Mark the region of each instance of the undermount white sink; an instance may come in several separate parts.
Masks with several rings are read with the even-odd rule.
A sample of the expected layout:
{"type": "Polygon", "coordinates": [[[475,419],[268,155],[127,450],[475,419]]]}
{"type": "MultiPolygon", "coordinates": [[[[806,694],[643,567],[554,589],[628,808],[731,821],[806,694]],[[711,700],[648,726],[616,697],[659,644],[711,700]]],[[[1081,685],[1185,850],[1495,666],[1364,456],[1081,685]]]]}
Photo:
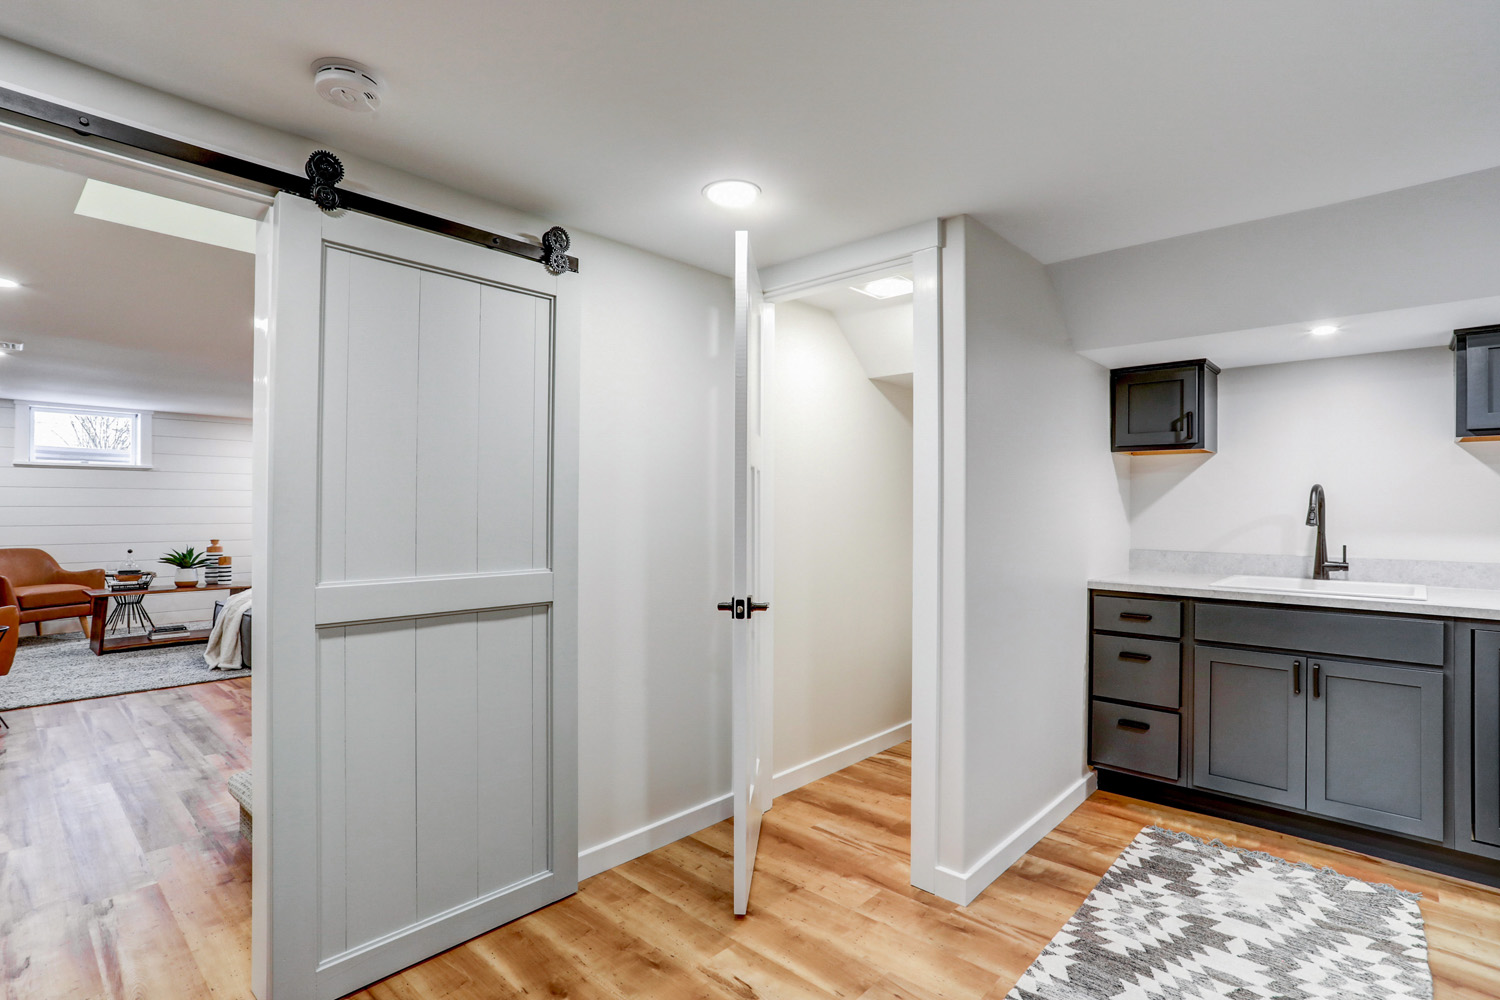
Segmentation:
{"type": "Polygon", "coordinates": [[[1213,582],[1209,586],[1216,589],[1307,595],[1343,596],[1379,600],[1422,602],[1428,601],[1426,585],[1310,579],[1245,575],[1235,575],[1213,582]]]}

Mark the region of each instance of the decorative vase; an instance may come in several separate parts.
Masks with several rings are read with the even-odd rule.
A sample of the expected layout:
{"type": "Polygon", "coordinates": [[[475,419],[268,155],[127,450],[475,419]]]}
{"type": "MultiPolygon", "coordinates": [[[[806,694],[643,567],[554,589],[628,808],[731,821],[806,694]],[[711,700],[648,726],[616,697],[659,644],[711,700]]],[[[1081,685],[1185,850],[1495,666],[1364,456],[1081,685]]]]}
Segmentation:
{"type": "Polygon", "coordinates": [[[221,572],[219,568],[223,554],[223,549],[219,539],[211,539],[206,551],[207,558],[203,575],[203,582],[208,585],[215,585],[225,581],[220,580],[221,572]]]}
{"type": "Polygon", "coordinates": [[[182,567],[177,569],[175,574],[174,581],[176,587],[181,588],[195,588],[198,584],[198,569],[182,567]]]}

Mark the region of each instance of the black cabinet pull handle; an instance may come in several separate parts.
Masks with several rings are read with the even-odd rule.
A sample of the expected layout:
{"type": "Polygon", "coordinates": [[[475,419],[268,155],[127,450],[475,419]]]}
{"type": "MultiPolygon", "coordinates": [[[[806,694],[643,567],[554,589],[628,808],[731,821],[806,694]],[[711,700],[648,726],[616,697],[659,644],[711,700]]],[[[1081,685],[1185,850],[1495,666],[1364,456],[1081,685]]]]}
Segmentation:
{"type": "Polygon", "coordinates": [[[1117,727],[1123,730],[1139,733],[1144,733],[1150,730],[1150,724],[1128,719],[1119,719],[1117,722],[1117,727]]]}
{"type": "Polygon", "coordinates": [[[1145,663],[1151,661],[1152,657],[1148,654],[1130,651],[1122,651],[1118,653],[1118,658],[1122,660],[1145,663]]]}
{"type": "Polygon", "coordinates": [[[1300,695],[1302,686],[1301,679],[1302,664],[1300,660],[1294,661],[1293,668],[1293,695],[1300,695]]]}
{"type": "Polygon", "coordinates": [[[1321,665],[1315,663],[1312,667],[1312,697],[1317,700],[1320,696],[1320,683],[1321,665]]]}
{"type": "Polygon", "coordinates": [[[1154,617],[1150,614],[1137,612],[1121,612],[1119,617],[1123,620],[1149,622],[1154,617]]]}
{"type": "Polygon", "coordinates": [[[1193,412],[1190,410],[1185,412],[1183,417],[1184,427],[1184,437],[1186,441],[1191,442],[1193,438],[1193,412]]]}

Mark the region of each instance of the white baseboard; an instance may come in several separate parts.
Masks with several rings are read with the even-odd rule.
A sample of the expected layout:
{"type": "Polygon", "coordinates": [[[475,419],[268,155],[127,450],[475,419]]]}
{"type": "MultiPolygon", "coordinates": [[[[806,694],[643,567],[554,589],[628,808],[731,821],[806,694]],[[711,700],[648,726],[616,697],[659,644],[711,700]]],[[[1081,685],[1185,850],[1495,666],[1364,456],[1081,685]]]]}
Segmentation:
{"type": "Polygon", "coordinates": [[[1013,834],[995,846],[977,863],[966,872],[959,872],[941,865],[936,866],[936,894],[966,906],[1093,793],[1097,788],[1097,776],[1092,770],[1066,789],[1013,834]]]}
{"type": "MultiPolygon", "coordinates": [[[[578,878],[582,880],[639,857],[732,816],[732,795],[726,794],[579,852],[578,878]]],[[[907,722],[777,774],[772,779],[772,796],[786,793],[898,744],[910,738],[911,724],[907,722]]]]}
{"type": "Polygon", "coordinates": [[[733,804],[731,795],[728,793],[658,821],[641,827],[608,841],[580,851],[578,865],[578,879],[582,880],[651,852],[732,816],[733,804]]]}
{"type": "Polygon", "coordinates": [[[899,744],[911,739],[911,723],[908,721],[864,739],[855,742],[809,761],[774,774],[772,780],[772,795],[777,796],[787,793],[899,744]]]}

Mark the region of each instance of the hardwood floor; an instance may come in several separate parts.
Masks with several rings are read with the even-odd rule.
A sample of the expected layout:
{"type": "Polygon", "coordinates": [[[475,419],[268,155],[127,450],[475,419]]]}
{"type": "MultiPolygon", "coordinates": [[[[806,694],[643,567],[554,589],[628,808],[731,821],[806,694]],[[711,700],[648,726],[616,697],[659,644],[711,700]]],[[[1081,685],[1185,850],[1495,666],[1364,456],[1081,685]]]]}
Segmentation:
{"type": "Polygon", "coordinates": [[[239,998],[249,996],[250,850],[238,837],[238,809],[224,787],[228,774],[249,766],[250,684],[245,678],[6,712],[9,731],[0,730],[0,997],[31,1000],[84,1000],[88,998],[239,998]]]}
{"type": "MultiPolygon", "coordinates": [[[[907,885],[909,750],[905,744],[780,798],[766,817],[749,918],[731,917],[730,826],[724,822],[582,883],[579,894],[466,943],[354,995],[361,1000],[494,1000],[498,998],[854,998],[858,1000],[1001,999],[1139,829],[1150,822],[1422,892],[1436,1000],[1476,1000],[1500,996],[1500,892],[1290,837],[1104,793],[1093,796],[966,909],[947,903],[907,885]]],[[[0,737],[0,993],[5,998],[248,997],[249,851],[237,840],[235,807],[222,788],[224,775],[248,764],[248,678],[6,714],[15,730],[0,737]]]]}

